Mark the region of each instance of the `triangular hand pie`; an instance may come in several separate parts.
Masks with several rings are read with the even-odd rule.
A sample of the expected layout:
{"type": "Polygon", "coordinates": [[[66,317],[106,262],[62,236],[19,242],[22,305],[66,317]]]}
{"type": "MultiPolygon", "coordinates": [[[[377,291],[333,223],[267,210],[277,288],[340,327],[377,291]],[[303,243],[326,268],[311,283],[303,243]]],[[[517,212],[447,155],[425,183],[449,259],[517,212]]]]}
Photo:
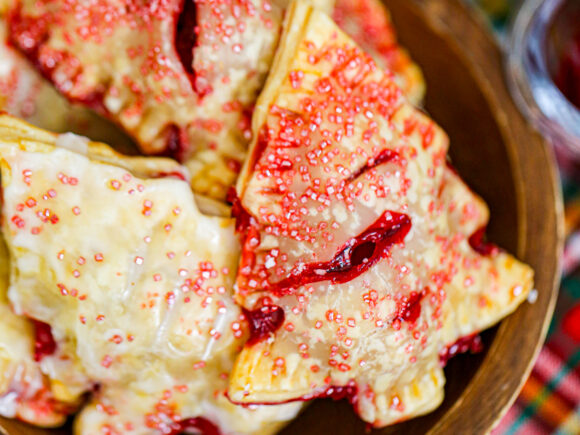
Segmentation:
{"type": "Polygon", "coordinates": [[[291,404],[278,409],[236,407],[223,396],[234,355],[241,345],[240,311],[230,296],[240,249],[231,218],[209,217],[199,212],[185,177],[187,171],[171,160],[120,156],[101,144],[95,144],[77,136],[49,134],[5,115],[0,117],[0,145],[3,203],[3,229],[11,260],[11,281],[9,296],[16,312],[51,326],[54,343],[41,357],[41,367],[53,382],[58,382],[62,395],[74,398],[92,390],[94,398],[77,423],[77,433],[98,433],[108,428],[113,433],[122,433],[130,426],[138,433],[156,430],[176,432],[206,424],[219,425],[224,432],[247,433],[274,431],[281,421],[292,417],[301,405],[291,404]]]}
{"type": "Polygon", "coordinates": [[[270,76],[253,115],[254,142],[237,186],[238,198],[233,198],[238,229],[243,235],[242,257],[238,271],[236,297],[243,306],[251,335],[233,370],[228,395],[235,403],[277,403],[321,397],[348,397],[363,419],[378,427],[427,412],[442,401],[444,379],[442,368],[446,357],[455,351],[454,342],[500,320],[526,297],[532,285],[532,269],[481,240],[482,229],[489,215],[483,201],[473,195],[446,164],[447,137],[436,124],[409,104],[389,73],[382,72],[329,18],[303,1],[296,1],[287,13],[285,28],[270,76]]]}

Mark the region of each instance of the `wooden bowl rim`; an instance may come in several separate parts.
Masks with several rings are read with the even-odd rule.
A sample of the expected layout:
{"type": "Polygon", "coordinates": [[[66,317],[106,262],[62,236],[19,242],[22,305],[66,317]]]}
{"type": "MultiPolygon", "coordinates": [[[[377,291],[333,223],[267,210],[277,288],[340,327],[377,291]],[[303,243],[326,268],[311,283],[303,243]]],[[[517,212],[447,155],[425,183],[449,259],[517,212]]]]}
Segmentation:
{"type": "MultiPolygon", "coordinates": [[[[524,180],[522,161],[523,144],[514,139],[513,124],[525,130],[530,142],[536,146],[545,162],[540,168],[544,170],[549,183],[548,189],[551,193],[554,205],[543,211],[550,213],[554,225],[549,230],[554,232],[551,246],[546,246],[546,257],[555,261],[551,274],[551,286],[541,291],[549,292],[535,346],[531,349],[524,349],[525,356],[522,360],[517,383],[510,393],[503,396],[502,403],[496,403],[496,412],[488,414],[485,420],[478,422],[478,427],[489,433],[498,423],[514,402],[530,374],[544,342],[557,301],[560,279],[561,259],[564,243],[564,207],[556,162],[552,148],[532,128],[517,109],[506,88],[500,49],[483,16],[459,0],[413,0],[408,6],[413,13],[421,15],[426,26],[434,33],[452,38],[446,38],[452,50],[465,60],[465,65],[471,72],[491,108],[497,109],[493,114],[505,146],[514,180],[518,213],[518,256],[525,259],[528,254],[530,231],[528,227],[529,215],[527,200],[533,187],[524,180]],[[476,57],[471,50],[475,46],[480,46],[481,50],[489,53],[489,57],[476,57]]],[[[456,419],[450,422],[449,417],[460,412],[465,398],[471,395],[480,387],[489,371],[489,366],[482,365],[458,399],[428,433],[463,433],[468,428],[456,419]]],[[[502,322],[486,356],[486,361],[494,357],[494,347],[507,331],[509,318],[502,322]]]]}

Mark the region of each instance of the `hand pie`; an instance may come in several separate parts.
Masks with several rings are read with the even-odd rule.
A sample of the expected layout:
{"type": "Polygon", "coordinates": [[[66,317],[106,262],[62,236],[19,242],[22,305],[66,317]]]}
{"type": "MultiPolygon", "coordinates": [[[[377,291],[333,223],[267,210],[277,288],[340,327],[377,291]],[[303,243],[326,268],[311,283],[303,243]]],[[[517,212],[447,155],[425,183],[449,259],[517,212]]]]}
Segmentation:
{"type": "MultiPolygon", "coordinates": [[[[193,191],[224,200],[228,188],[235,182],[251,137],[250,119],[257,94],[263,85],[279,38],[281,22],[288,0],[267,1],[253,0],[237,3],[218,1],[169,0],[162,2],[107,0],[95,4],[77,1],[20,0],[11,8],[9,23],[11,40],[70,101],[82,103],[99,111],[123,126],[146,154],[160,154],[173,157],[185,163],[191,172],[193,191]]],[[[419,72],[393,43],[392,29],[384,12],[380,10],[381,27],[388,30],[389,46],[395,54],[384,58],[405,76],[401,80],[409,83],[409,91],[414,97],[422,94],[419,72]]],[[[319,8],[331,13],[334,0],[318,0],[311,2],[319,8]]]]}
{"type": "Polygon", "coordinates": [[[423,76],[419,67],[413,63],[407,51],[398,45],[395,31],[388,11],[380,0],[337,0],[332,16],[337,25],[355,41],[361,49],[373,57],[378,66],[393,73],[393,79],[411,103],[420,105],[425,93],[425,84],[423,76]]]}
{"type": "Polygon", "coordinates": [[[160,2],[109,0],[96,4],[83,2],[20,0],[11,10],[9,19],[11,40],[55,85],[57,89],[73,101],[85,104],[112,118],[125,128],[147,154],[163,154],[187,161],[193,176],[193,186],[196,191],[216,197],[222,197],[237,175],[249,138],[249,117],[256,94],[267,72],[278,36],[282,10],[275,2],[264,8],[263,1],[253,0],[237,4],[213,1],[172,0],[160,2]]]}
{"type": "Polygon", "coordinates": [[[487,208],[446,165],[447,137],[435,123],[408,103],[392,77],[378,68],[327,16],[299,0],[288,11],[279,51],[254,113],[253,124],[255,138],[237,186],[238,198],[234,200],[234,210],[243,241],[242,255],[238,271],[236,297],[249,324],[250,336],[233,369],[228,394],[235,403],[278,403],[322,397],[349,398],[358,413],[366,421],[379,427],[431,411],[442,401],[444,381],[442,365],[457,349],[455,342],[497,322],[525,299],[532,285],[532,269],[497,248],[483,242],[481,228],[488,222],[487,208]]]}
{"type": "Polygon", "coordinates": [[[187,429],[219,427],[225,433],[269,433],[294,416],[301,405],[291,404],[280,407],[236,407],[224,397],[228,374],[243,338],[240,311],[230,296],[240,251],[231,219],[201,215],[183,174],[175,171],[180,165],[168,159],[124,158],[102,145],[71,135],[54,136],[5,115],[0,117],[0,146],[3,204],[3,228],[11,260],[11,281],[9,296],[16,312],[49,325],[54,345],[41,355],[41,368],[59,388],[59,395],[73,400],[90,391],[93,399],[77,420],[76,433],[124,433],[130,429],[137,433],[179,433],[187,429]]]}

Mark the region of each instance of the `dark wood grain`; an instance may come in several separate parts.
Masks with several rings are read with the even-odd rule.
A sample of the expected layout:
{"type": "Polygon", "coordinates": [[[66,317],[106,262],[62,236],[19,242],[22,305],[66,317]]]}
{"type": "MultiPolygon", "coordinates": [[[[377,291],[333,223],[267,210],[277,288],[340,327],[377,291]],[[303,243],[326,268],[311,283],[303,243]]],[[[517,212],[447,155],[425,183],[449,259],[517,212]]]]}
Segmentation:
{"type": "MultiPolygon", "coordinates": [[[[451,139],[451,154],[454,164],[473,189],[484,197],[490,206],[492,217],[489,229],[490,238],[534,267],[539,298],[535,304],[525,304],[499,326],[483,334],[486,350],[481,355],[456,357],[446,368],[446,398],[441,407],[429,415],[374,432],[382,434],[476,434],[488,432],[512,403],[528,375],[545,336],[556,300],[559,264],[563,238],[562,202],[552,153],[539,137],[528,127],[512,102],[504,81],[500,51],[478,16],[466,8],[460,0],[387,0],[401,40],[424,70],[428,86],[425,110],[448,132],[451,139]]],[[[282,434],[365,434],[365,425],[356,417],[347,403],[327,401],[320,401],[307,408],[299,418],[284,430],[282,434]]],[[[53,435],[66,433],[70,430],[50,431],[35,430],[19,423],[0,421],[9,435],[53,435]]]]}

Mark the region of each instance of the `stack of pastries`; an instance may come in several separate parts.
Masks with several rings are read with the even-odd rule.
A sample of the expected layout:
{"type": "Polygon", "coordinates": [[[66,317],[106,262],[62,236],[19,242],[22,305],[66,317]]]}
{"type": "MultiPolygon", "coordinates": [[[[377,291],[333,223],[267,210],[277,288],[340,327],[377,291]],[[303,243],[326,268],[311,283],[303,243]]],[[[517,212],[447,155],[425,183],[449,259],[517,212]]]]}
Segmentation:
{"type": "Polygon", "coordinates": [[[44,427],[59,427],[73,414],[76,434],[273,434],[316,398],[348,399],[359,416],[376,428],[432,411],[443,400],[445,361],[456,353],[480,349],[479,333],[516,309],[533,287],[533,270],[483,238],[489,214],[486,204],[466,186],[447,160],[448,137],[419,107],[426,88],[420,70],[398,43],[387,11],[379,0],[6,0],[0,3],[5,44],[0,47],[0,148],[2,237],[0,243],[0,415],[44,427]],[[115,149],[95,140],[108,140],[115,149]]]}

